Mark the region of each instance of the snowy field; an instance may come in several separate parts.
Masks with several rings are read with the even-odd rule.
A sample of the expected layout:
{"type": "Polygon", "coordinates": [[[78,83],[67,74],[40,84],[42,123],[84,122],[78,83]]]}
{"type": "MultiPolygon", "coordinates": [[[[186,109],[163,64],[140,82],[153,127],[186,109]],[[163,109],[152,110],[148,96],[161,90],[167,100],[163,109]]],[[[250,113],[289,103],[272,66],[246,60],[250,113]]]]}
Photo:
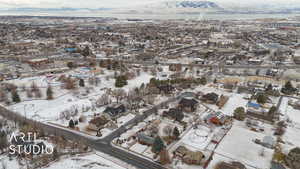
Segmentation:
{"type": "Polygon", "coordinates": [[[72,169],[115,169],[125,169],[124,167],[120,166],[115,163],[95,154],[91,154],[89,155],[83,156],[79,156],[71,157],[61,160],[44,169],[67,169],[65,168],[72,169]]]}
{"type": "MultiPolygon", "coordinates": [[[[267,134],[271,133],[272,126],[265,124],[265,129],[266,129],[264,133],[260,133],[252,131],[246,128],[244,123],[242,122],[235,121],[232,128],[225,137],[221,143],[220,143],[215,152],[220,155],[225,157],[233,161],[238,161],[248,166],[256,168],[265,169],[270,169],[270,165],[274,151],[270,149],[264,148],[260,145],[256,144],[253,140],[258,139],[262,140],[267,134]],[[262,156],[261,154],[262,150],[264,152],[262,156]]],[[[213,161],[216,163],[218,161],[213,161]]]]}
{"type": "Polygon", "coordinates": [[[290,100],[294,101],[298,101],[300,100],[293,99],[286,97],[285,96],[282,100],[282,102],[279,109],[281,114],[283,114],[282,120],[287,120],[289,121],[288,126],[283,136],[282,137],[283,141],[287,144],[283,144],[283,151],[285,151],[287,153],[292,149],[296,147],[300,147],[300,139],[299,135],[300,131],[300,110],[294,109],[292,106],[288,105],[288,101],[290,100]]]}
{"type": "MultiPolygon", "coordinates": [[[[228,162],[228,163],[232,162],[232,159],[230,158],[228,158],[222,155],[218,154],[214,154],[212,161],[211,161],[206,169],[215,169],[216,165],[221,162],[228,162]]],[[[247,166],[247,169],[258,169],[250,166],[247,166]]]]}
{"type": "Polygon", "coordinates": [[[293,123],[299,124],[300,126],[300,110],[295,109],[290,105],[287,103],[290,101],[299,101],[299,100],[286,97],[285,96],[282,100],[281,104],[279,108],[280,113],[283,115],[283,120],[288,120],[292,122],[293,123]]]}
{"type": "MultiPolygon", "coordinates": [[[[95,153],[90,153],[88,154],[79,155],[68,157],[63,157],[57,161],[52,163],[51,162],[49,166],[41,168],[44,169],[121,169],[132,168],[123,164],[118,165],[118,164],[111,161],[107,159],[102,157],[95,153]]],[[[14,158],[10,160],[6,157],[4,157],[0,156],[0,161],[3,161],[1,165],[5,165],[7,169],[26,169],[26,166],[21,164],[14,158]]]]}
{"type": "MultiPolygon", "coordinates": [[[[74,120],[84,115],[87,119],[86,122],[78,125],[80,130],[85,130],[89,120],[93,118],[95,114],[101,115],[105,107],[95,107],[96,100],[108,89],[112,90],[116,89],[115,85],[114,72],[109,70],[104,69],[103,73],[96,75],[96,77],[100,78],[100,83],[96,86],[88,84],[87,78],[94,75],[90,69],[80,68],[62,74],[48,75],[12,80],[7,82],[17,85],[19,89],[23,86],[29,88],[34,83],[40,89],[43,96],[40,98],[35,98],[31,99],[26,97],[26,92],[20,90],[19,92],[22,102],[8,106],[7,108],[20,114],[24,117],[44,122],[49,122],[64,126],[68,126],[69,120],[62,118],[62,112],[79,112],[71,116],[74,120]],[[76,77],[86,79],[85,83],[85,87],[93,87],[88,94],[85,88],[79,87],[74,91],[65,90],[61,88],[61,84],[58,79],[62,75],[76,77]],[[54,100],[46,100],[46,88],[51,84],[54,95],[54,100]],[[82,93],[85,93],[83,96],[82,93]]],[[[128,81],[128,84],[122,88],[127,92],[141,86],[142,83],[147,84],[153,76],[148,73],[142,71],[140,75],[128,81]]],[[[130,113],[117,119],[117,128],[123,125],[128,121],[134,118],[136,116],[130,113]]],[[[102,131],[103,137],[112,132],[109,128],[102,131]]],[[[159,98],[154,102],[160,102],[163,98],[159,98]]],[[[111,96],[111,98],[114,103],[115,98],[111,96]]]]}

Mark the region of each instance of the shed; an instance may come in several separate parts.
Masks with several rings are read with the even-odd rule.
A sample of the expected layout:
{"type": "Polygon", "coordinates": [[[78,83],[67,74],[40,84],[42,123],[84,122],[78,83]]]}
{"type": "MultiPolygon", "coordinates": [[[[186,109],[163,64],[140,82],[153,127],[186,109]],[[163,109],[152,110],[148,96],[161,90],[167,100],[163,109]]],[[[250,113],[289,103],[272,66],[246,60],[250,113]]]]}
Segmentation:
{"type": "Polygon", "coordinates": [[[262,141],[262,145],[268,148],[273,148],[274,147],[276,143],[275,139],[271,136],[265,136],[262,141]]]}

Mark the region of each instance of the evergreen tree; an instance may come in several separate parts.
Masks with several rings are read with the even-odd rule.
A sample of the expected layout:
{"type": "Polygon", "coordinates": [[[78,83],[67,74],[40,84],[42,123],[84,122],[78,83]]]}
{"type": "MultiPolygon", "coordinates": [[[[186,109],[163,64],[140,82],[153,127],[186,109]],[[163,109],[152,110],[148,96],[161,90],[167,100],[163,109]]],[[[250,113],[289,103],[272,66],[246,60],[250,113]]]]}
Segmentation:
{"type": "Polygon", "coordinates": [[[54,148],[53,151],[52,156],[53,160],[55,160],[59,158],[59,154],[57,148],[54,148]]]}
{"type": "Polygon", "coordinates": [[[217,79],[214,79],[213,83],[216,84],[217,83],[217,79]]]}
{"type": "Polygon", "coordinates": [[[4,102],[8,100],[6,91],[2,88],[0,88],[0,102],[4,102]]]}
{"type": "Polygon", "coordinates": [[[79,81],[79,85],[80,87],[84,87],[85,85],[85,83],[83,79],[80,79],[79,81]]]}
{"type": "Polygon", "coordinates": [[[179,138],[180,134],[180,133],[177,127],[175,127],[173,131],[173,135],[176,140],[179,138]]]}
{"type": "Polygon", "coordinates": [[[81,54],[85,57],[89,56],[89,54],[90,56],[92,52],[91,52],[89,47],[87,46],[82,50],[81,54]]]}
{"type": "Polygon", "coordinates": [[[118,88],[122,88],[122,87],[127,85],[128,84],[126,76],[118,76],[116,77],[115,86],[118,88]]]}
{"type": "Polygon", "coordinates": [[[288,81],[281,90],[282,93],[290,95],[295,93],[297,90],[298,89],[294,88],[291,82],[292,81],[288,81]]]}
{"type": "Polygon", "coordinates": [[[235,109],[234,112],[234,118],[238,120],[243,121],[246,117],[246,115],[244,107],[239,107],[235,109]]]}
{"type": "Polygon", "coordinates": [[[19,95],[17,91],[17,90],[13,91],[12,92],[12,98],[13,102],[19,103],[20,102],[21,102],[20,96],[19,95]]]}
{"type": "Polygon", "coordinates": [[[284,87],[285,88],[288,90],[290,90],[294,89],[293,85],[292,85],[291,81],[290,81],[286,82],[286,83],[284,87]]]}
{"type": "Polygon", "coordinates": [[[75,124],[72,118],[69,122],[69,126],[70,128],[74,128],[75,126],[75,124]]]}
{"type": "Polygon", "coordinates": [[[175,118],[176,121],[181,122],[183,120],[184,116],[183,112],[181,111],[176,111],[175,118]]]}
{"type": "Polygon", "coordinates": [[[206,85],[207,83],[207,79],[204,77],[200,78],[199,84],[200,83],[202,85],[206,85]]]}
{"type": "Polygon", "coordinates": [[[260,94],[258,94],[257,99],[257,103],[261,104],[265,104],[266,103],[268,99],[266,95],[262,93],[260,94]]]}
{"type": "Polygon", "coordinates": [[[53,93],[51,85],[50,87],[49,85],[46,92],[47,98],[47,100],[52,100],[53,98],[53,93]]]}
{"type": "Polygon", "coordinates": [[[266,91],[272,91],[273,89],[273,88],[272,84],[269,84],[266,89],[266,91]]]}
{"type": "Polygon", "coordinates": [[[273,115],[277,110],[276,106],[272,106],[269,110],[268,114],[271,115],[273,115]]]}
{"type": "Polygon", "coordinates": [[[8,142],[6,133],[3,131],[1,132],[0,133],[0,149],[2,154],[4,152],[2,151],[8,147],[8,142]]]}
{"type": "Polygon", "coordinates": [[[165,147],[165,146],[162,140],[158,135],[155,139],[152,147],[152,151],[155,153],[160,153],[165,147]]]}
{"type": "Polygon", "coordinates": [[[75,62],[68,62],[67,65],[67,67],[71,69],[76,67],[77,66],[73,63],[75,62]]]}

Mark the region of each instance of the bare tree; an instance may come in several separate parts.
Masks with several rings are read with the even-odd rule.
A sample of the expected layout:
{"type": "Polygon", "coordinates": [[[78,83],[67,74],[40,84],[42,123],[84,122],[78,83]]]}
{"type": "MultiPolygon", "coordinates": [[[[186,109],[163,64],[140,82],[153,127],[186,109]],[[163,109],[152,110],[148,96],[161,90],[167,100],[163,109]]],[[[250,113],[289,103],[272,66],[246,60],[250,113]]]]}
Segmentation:
{"type": "Polygon", "coordinates": [[[1,169],[7,169],[7,165],[3,159],[1,162],[1,169]]]}
{"type": "Polygon", "coordinates": [[[42,96],[42,95],[41,91],[38,87],[34,92],[36,98],[41,98],[42,96]]]}
{"type": "Polygon", "coordinates": [[[168,125],[164,127],[163,130],[164,134],[168,136],[171,136],[173,131],[173,127],[169,125],[168,125]]]}
{"type": "Polygon", "coordinates": [[[93,85],[98,86],[99,86],[101,82],[101,79],[97,77],[95,77],[95,84],[93,85]]]}
{"type": "Polygon", "coordinates": [[[126,96],[127,95],[124,89],[115,89],[113,92],[113,96],[114,96],[117,102],[118,103],[123,100],[126,96]]]}
{"type": "Polygon", "coordinates": [[[38,88],[35,82],[32,82],[31,87],[31,92],[37,92],[35,91],[39,89],[38,88]]]}
{"type": "Polygon", "coordinates": [[[68,79],[67,77],[64,81],[64,88],[70,90],[75,89],[76,88],[75,81],[75,80],[70,77],[68,79]]]}
{"type": "Polygon", "coordinates": [[[265,149],[263,147],[260,151],[259,155],[262,157],[266,156],[265,155],[265,149]]]}
{"type": "Polygon", "coordinates": [[[103,95],[99,97],[96,101],[96,106],[99,107],[103,105],[106,105],[110,103],[111,101],[110,97],[108,93],[104,93],[103,95]]]}
{"type": "Polygon", "coordinates": [[[136,69],[136,75],[139,76],[141,75],[141,69],[136,69]]]}
{"type": "Polygon", "coordinates": [[[21,87],[21,91],[24,92],[26,91],[26,86],[23,84],[21,87]]]}
{"type": "Polygon", "coordinates": [[[138,105],[141,100],[140,97],[138,90],[134,89],[135,90],[130,90],[127,95],[126,100],[128,104],[129,109],[133,110],[138,108],[138,105]]]}
{"type": "Polygon", "coordinates": [[[33,96],[33,95],[30,89],[26,89],[26,92],[27,98],[32,98],[33,96]]]}
{"type": "Polygon", "coordinates": [[[153,105],[155,101],[155,95],[147,95],[145,98],[146,103],[153,105]]]}
{"type": "Polygon", "coordinates": [[[88,80],[88,84],[90,85],[94,85],[95,83],[95,78],[94,77],[90,77],[88,80]]]}
{"type": "Polygon", "coordinates": [[[8,99],[7,92],[2,88],[0,88],[0,102],[6,102],[8,99]]]}

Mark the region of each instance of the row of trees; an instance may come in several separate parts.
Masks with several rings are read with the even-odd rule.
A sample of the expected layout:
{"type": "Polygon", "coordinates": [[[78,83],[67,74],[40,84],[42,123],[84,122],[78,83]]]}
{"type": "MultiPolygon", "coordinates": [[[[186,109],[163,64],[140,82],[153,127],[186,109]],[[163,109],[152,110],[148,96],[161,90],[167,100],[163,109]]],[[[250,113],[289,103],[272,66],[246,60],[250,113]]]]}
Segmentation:
{"type": "MultiPolygon", "coordinates": [[[[32,85],[30,89],[25,89],[26,93],[28,98],[32,98],[32,93],[35,93],[35,97],[40,98],[42,97],[41,91],[36,85],[32,85]]],[[[3,88],[0,88],[0,102],[4,102],[8,104],[10,104],[10,101],[8,95],[9,93],[10,92],[3,88]]],[[[16,88],[10,91],[11,97],[11,101],[17,103],[21,102],[21,97],[20,97],[18,88],[16,88]]],[[[46,91],[46,99],[48,100],[52,100],[54,98],[53,95],[53,90],[51,86],[48,86],[47,90],[46,91]]],[[[25,90],[21,90],[19,91],[23,91],[25,90]]]]}
{"type": "MultiPolygon", "coordinates": [[[[246,117],[246,112],[244,107],[239,107],[235,109],[234,112],[234,118],[240,121],[244,121],[246,117]]],[[[274,106],[273,106],[269,109],[268,114],[269,116],[273,116],[274,114],[277,110],[278,109],[274,106]]]]}

